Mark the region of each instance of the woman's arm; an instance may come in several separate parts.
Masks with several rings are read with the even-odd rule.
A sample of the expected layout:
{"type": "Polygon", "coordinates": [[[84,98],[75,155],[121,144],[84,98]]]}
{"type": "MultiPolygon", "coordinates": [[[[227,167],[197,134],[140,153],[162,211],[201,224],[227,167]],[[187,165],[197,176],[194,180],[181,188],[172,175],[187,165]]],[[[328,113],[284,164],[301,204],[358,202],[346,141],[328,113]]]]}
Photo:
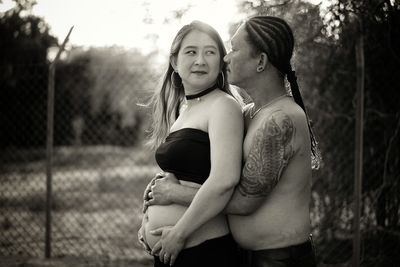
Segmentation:
{"type": "Polygon", "coordinates": [[[189,207],[174,227],[163,231],[161,239],[153,248],[153,253],[157,253],[160,249],[160,258],[167,254],[167,260],[163,262],[174,262],[178,254],[183,247],[187,238],[199,227],[222,211],[231,197],[233,191],[239,180],[241,167],[243,134],[243,119],[241,110],[239,106],[233,99],[224,97],[215,101],[210,108],[210,116],[208,128],[211,150],[211,169],[209,177],[201,187],[197,193],[189,207]]]}

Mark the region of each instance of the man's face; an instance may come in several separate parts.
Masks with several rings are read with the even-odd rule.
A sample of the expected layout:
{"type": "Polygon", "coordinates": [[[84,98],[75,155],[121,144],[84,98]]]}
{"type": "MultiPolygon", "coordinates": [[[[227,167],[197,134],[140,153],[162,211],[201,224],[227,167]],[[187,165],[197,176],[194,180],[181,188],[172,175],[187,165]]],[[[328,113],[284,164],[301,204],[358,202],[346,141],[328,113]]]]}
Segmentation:
{"type": "Polygon", "coordinates": [[[251,47],[246,38],[248,35],[243,24],[237,31],[231,40],[231,50],[224,58],[224,60],[227,64],[227,68],[228,82],[233,85],[246,89],[256,74],[257,62],[258,64],[258,58],[251,56],[251,47]]]}

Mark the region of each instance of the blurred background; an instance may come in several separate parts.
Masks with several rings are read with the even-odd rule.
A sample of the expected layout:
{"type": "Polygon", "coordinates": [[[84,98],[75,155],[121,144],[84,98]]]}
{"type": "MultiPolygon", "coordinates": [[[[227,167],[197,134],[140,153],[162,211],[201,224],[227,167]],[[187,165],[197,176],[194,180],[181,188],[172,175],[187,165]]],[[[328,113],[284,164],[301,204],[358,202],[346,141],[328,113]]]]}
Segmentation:
{"type": "Polygon", "coordinates": [[[400,126],[400,0],[368,0],[362,1],[340,0],[270,0],[219,0],[187,1],[115,0],[111,1],[1,0],[0,5],[0,266],[25,266],[21,259],[68,259],[66,266],[152,266],[151,258],[145,253],[137,241],[137,231],[141,223],[142,194],[145,187],[158,169],[152,152],[144,144],[150,121],[150,109],[144,105],[159,83],[167,63],[169,47],[176,32],[184,24],[196,19],[209,23],[218,30],[229,49],[229,39],[244,18],[258,13],[284,17],[293,29],[297,41],[293,62],[305,103],[318,139],[323,159],[321,167],[313,173],[312,211],[311,218],[319,266],[352,266],[353,243],[360,229],[360,266],[400,266],[400,184],[399,130],[400,126]],[[54,105],[54,135],[51,160],[46,156],[48,87],[53,81],[55,90],[54,105]],[[363,149],[361,195],[355,195],[357,151],[356,140],[361,140],[363,149]],[[357,88],[364,88],[363,136],[356,131],[357,113],[357,88]],[[59,60],[54,66],[55,76],[49,75],[50,65],[72,25],[74,29],[59,60]],[[355,218],[356,198],[361,200],[361,219],[355,218]],[[47,177],[51,177],[51,202],[46,202],[47,188],[47,177]]]}

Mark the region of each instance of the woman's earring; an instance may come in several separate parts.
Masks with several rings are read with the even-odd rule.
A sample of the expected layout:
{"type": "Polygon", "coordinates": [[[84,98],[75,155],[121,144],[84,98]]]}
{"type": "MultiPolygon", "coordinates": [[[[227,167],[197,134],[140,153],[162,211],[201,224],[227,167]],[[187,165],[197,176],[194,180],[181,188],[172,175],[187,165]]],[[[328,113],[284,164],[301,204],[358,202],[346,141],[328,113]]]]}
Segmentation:
{"type": "Polygon", "coordinates": [[[264,69],[264,67],[260,66],[257,67],[257,72],[262,72],[264,69]]]}

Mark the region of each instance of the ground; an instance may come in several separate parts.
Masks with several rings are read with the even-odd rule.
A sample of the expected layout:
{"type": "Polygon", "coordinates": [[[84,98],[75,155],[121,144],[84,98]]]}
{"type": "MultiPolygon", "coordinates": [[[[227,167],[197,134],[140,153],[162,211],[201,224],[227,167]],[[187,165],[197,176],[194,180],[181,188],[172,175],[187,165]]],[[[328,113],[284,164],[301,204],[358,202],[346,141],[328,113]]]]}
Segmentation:
{"type": "Polygon", "coordinates": [[[59,258],[45,259],[31,258],[14,256],[12,257],[0,257],[0,266],[3,267],[129,267],[149,267],[153,266],[152,261],[147,260],[140,262],[133,260],[116,260],[112,261],[108,260],[92,258],[65,257],[59,258]]]}

